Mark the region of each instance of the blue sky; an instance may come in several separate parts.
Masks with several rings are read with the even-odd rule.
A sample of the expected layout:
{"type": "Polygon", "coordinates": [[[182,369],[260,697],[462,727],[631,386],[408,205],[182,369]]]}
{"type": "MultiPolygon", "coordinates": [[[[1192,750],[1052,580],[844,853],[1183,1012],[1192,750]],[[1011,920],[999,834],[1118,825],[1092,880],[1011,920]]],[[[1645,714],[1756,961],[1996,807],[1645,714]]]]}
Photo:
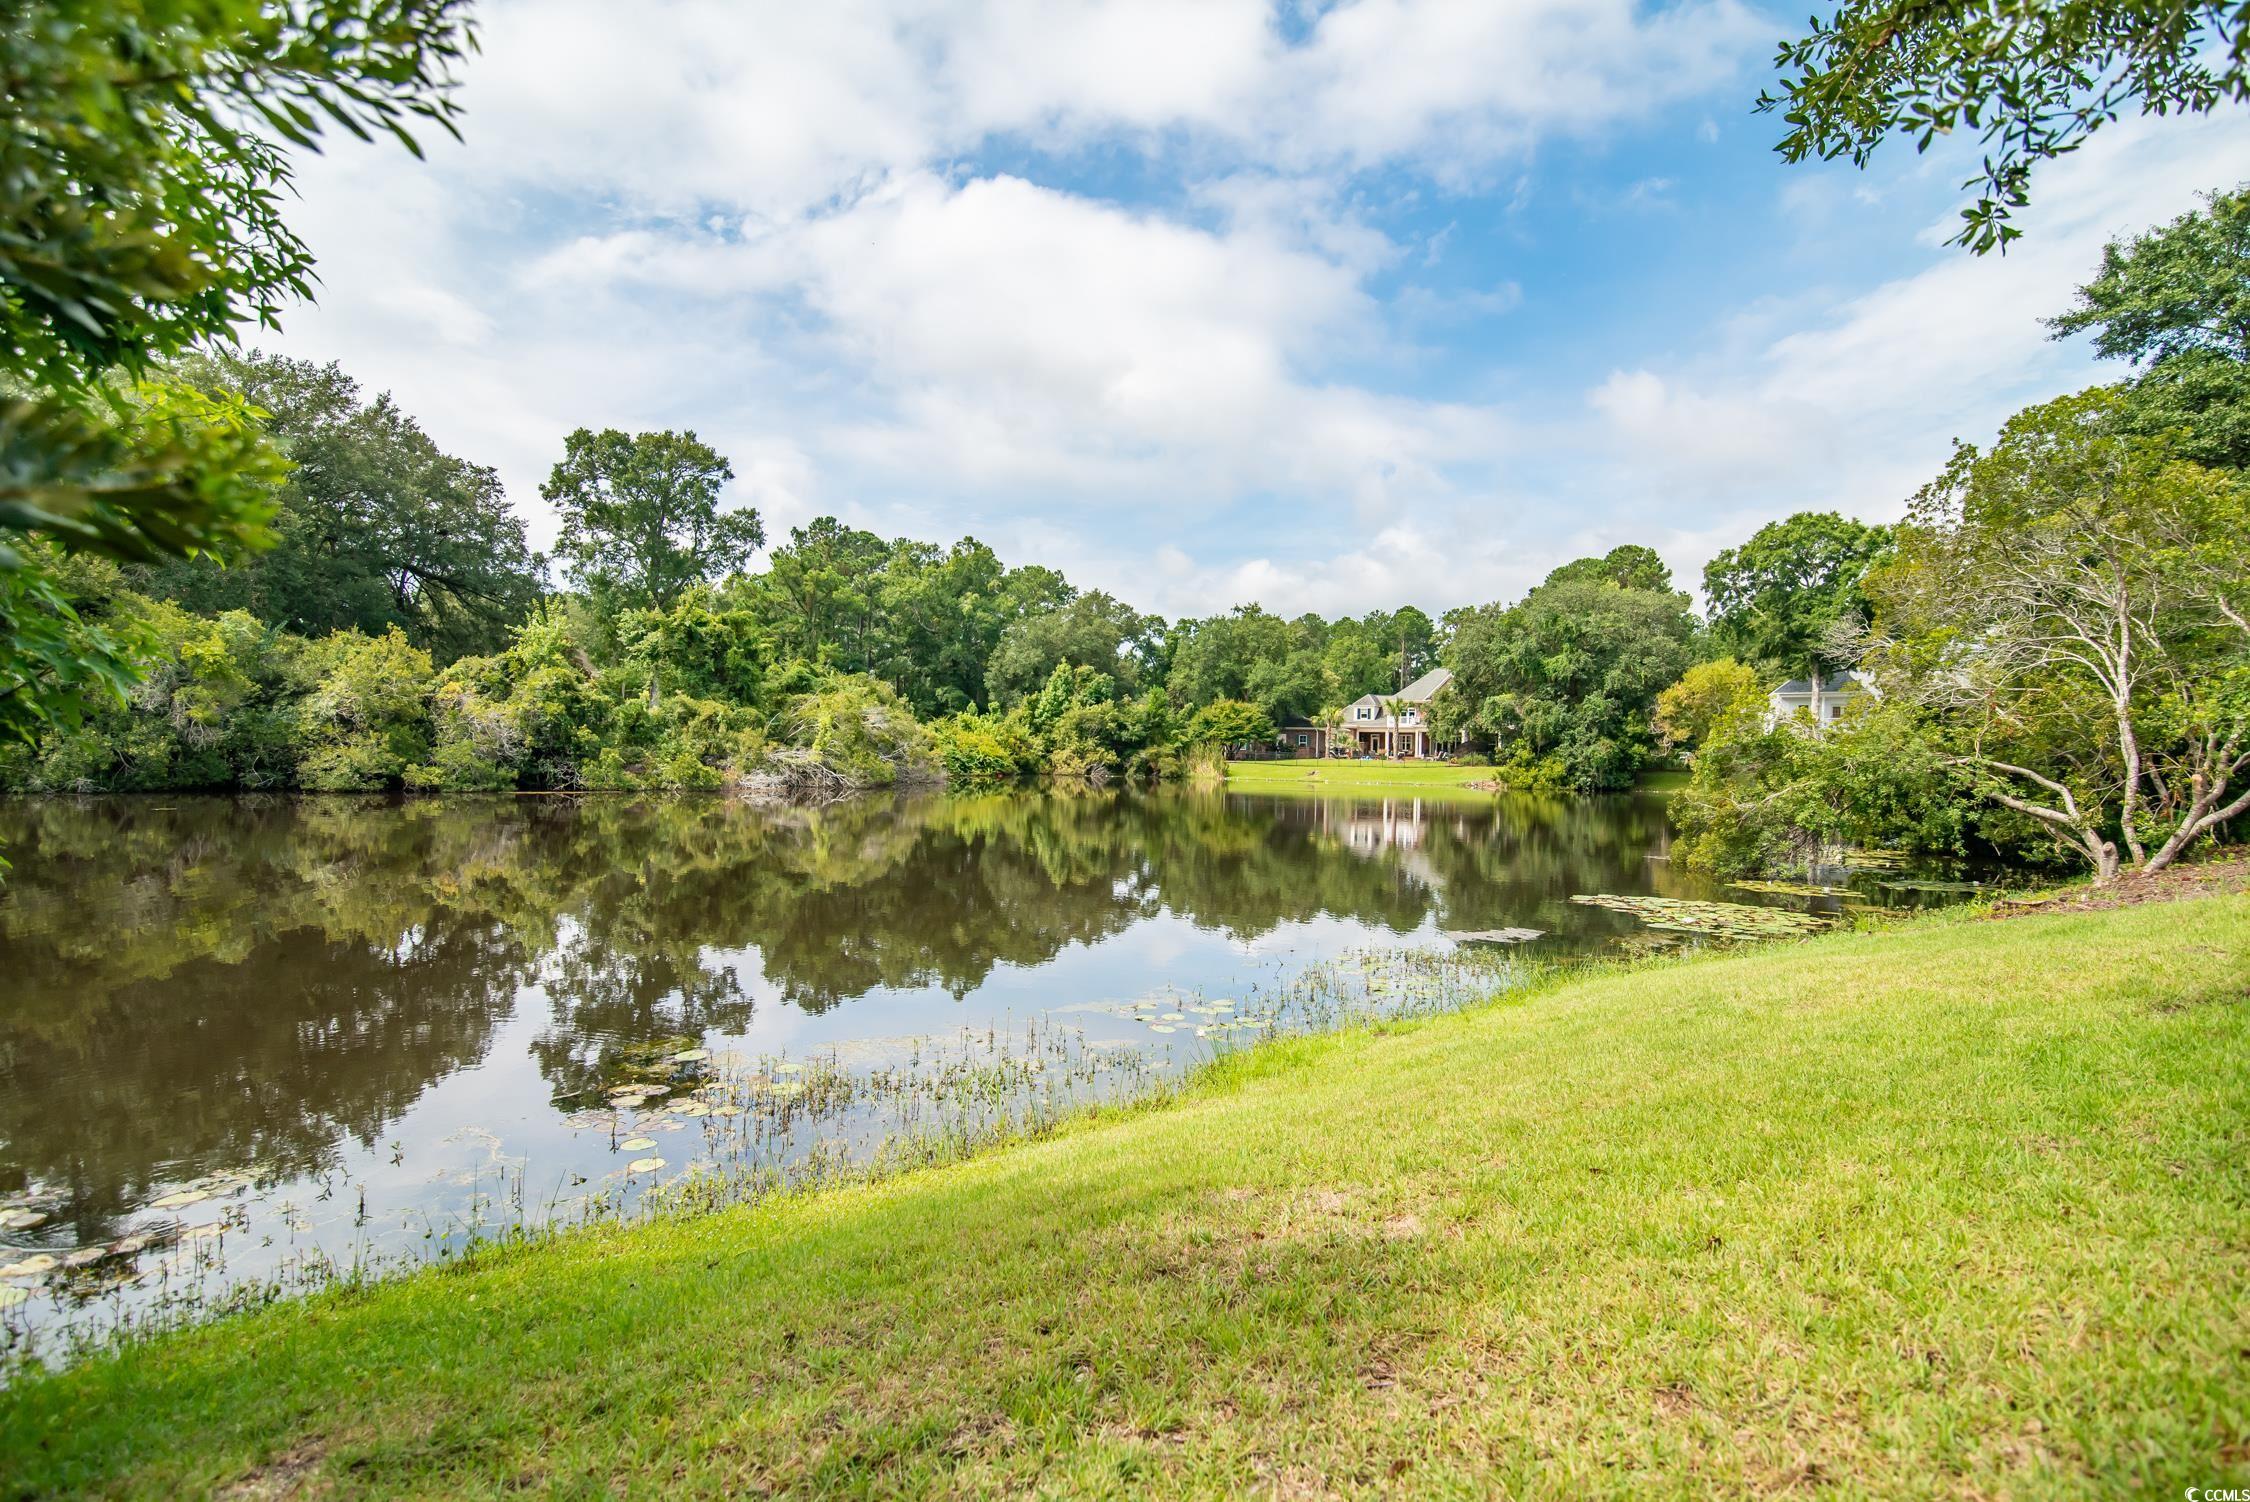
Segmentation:
{"type": "Polygon", "coordinates": [[[1647,6],[1626,0],[833,0],[825,5],[499,0],[481,6],[483,51],[463,77],[464,145],[433,144],[429,163],[346,143],[303,165],[298,222],[321,260],[322,295],[263,342],[388,388],[452,451],[498,467],[542,545],[554,530],[536,489],[573,426],[692,427],[735,462],[734,503],[759,507],[772,537],[819,514],[943,542],[965,534],[1172,616],[1246,603],[1338,615],[1411,600],[1433,610],[1516,595],[1560,561],[1627,541],[1655,545],[1683,578],[1763,521],[1810,505],[1891,518],[1959,438],[1983,439],[2011,409],[2101,375],[2082,348],[2048,342],[2038,320],[2062,307],[2106,240],[2189,210],[2197,192],[2250,178],[2250,116],[2125,123],[2041,176],[2027,241],[2002,261],[1944,248],[1968,152],[1891,150],[1872,172],[1780,164],[1775,120],[1750,113],[1784,21],[1733,0],[1647,6]]]}

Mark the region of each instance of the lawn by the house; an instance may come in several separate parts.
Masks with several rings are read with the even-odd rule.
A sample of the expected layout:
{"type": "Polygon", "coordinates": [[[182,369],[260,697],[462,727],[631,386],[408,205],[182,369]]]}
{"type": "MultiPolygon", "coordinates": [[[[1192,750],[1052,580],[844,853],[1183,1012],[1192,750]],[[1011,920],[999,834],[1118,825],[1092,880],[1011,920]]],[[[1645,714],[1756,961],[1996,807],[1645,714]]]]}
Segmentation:
{"type": "Polygon", "coordinates": [[[1495,775],[1491,766],[1471,767],[1433,760],[1405,761],[1313,759],[1263,761],[1230,761],[1227,765],[1227,784],[1260,790],[1271,787],[1349,790],[1360,788],[1378,791],[1430,788],[1461,789],[1469,784],[1489,782],[1495,775]]]}
{"type": "Polygon", "coordinates": [[[2250,897],[2233,894],[2156,907],[1987,922],[1957,916],[1575,982],[1466,1016],[1271,1046],[1235,1059],[1181,1104],[1114,1118],[944,1170],[690,1222],[585,1234],[474,1266],[269,1310],[0,1393],[0,1492],[302,1495],[1037,1495],[1844,1496],[2159,1496],[2250,1481],[2250,897]]]}

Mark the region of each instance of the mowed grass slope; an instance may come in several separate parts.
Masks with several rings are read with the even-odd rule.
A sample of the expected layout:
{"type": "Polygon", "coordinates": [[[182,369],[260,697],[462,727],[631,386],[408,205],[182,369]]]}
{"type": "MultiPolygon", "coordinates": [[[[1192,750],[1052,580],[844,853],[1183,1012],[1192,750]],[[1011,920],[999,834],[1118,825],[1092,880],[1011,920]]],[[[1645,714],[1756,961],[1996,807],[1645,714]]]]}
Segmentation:
{"type": "Polygon", "coordinates": [[[1227,762],[1227,785],[1253,791],[1311,788],[1327,792],[1362,790],[1373,792],[1461,789],[1470,784],[1488,782],[1496,775],[1492,767],[1470,767],[1435,761],[1354,761],[1310,759],[1227,762]]]}
{"type": "Polygon", "coordinates": [[[948,1169],[691,1222],[581,1235],[474,1267],[306,1302],[159,1342],[0,1394],[0,1477],[8,1493],[248,1494],[639,1495],[849,1494],[1659,1496],[1775,1494],[2119,1497],[2250,1480],[2250,896],[1987,923],[1952,918],[1579,981],[1462,1017],[1269,1047],[1235,1060],[1191,1098],[948,1169]]]}

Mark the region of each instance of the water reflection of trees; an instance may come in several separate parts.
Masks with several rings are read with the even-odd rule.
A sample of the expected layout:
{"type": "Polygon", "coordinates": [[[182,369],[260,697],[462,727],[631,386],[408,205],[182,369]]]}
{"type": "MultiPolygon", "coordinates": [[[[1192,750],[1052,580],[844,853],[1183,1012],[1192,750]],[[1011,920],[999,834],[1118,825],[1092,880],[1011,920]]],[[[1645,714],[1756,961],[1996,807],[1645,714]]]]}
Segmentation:
{"type": "Polygon", "coordinates": [[[30,1177],[65,1188],[80,1240],[103,1237],[159,1183],[226,1169],[285,1176],[317,1171],[346,1137],[372,1144],[431,1082],[481,1057],[529,970],[528,950],[508,924],[398,881],[363,881],[359,871],[412,857],[415,832],[347,819],[350,843],[321,847],[286,810],[252,805],[230,810],[225,821],[184,820],[128,802],[11,807],[4,836],[19,865],[0,905],[0,969],[8,997],[0,1021],[0,1162],[15,1185],[30,1177]]]}
{"type": "Polygon", "coordinates": [[[75,1185],[90,1216],[125,1208],[154,1180],[249,1164],[294,1173],[318,1166],[346,1136],[370,1142],[431,1083],[480,1059],[526,986],[537,983],[552,1013],[532,1052],[557,1094],[579,1093],[607,1075],[619,1051],[673,1037],[747,1029],[758,993],[816,1012],[880,987],[939,987],[966,996],[1001,965],[1035,966],[1166,909],[1243,940],[1322,914],[1402,933],[1435,916],[1444,928],[1580,926],[1603,919],[1564,904],[1572,892],[1649,889],[1646,853],[1666,838],[1659,804],[1520,799],[1494,804],[1099,793],[861,800],[821,809],[767,810],[719,799],[589,799],[47,801],[0,804],[0,839],[19,866],[0,900],[0,1137],[9,1169],[75,1185]]]}

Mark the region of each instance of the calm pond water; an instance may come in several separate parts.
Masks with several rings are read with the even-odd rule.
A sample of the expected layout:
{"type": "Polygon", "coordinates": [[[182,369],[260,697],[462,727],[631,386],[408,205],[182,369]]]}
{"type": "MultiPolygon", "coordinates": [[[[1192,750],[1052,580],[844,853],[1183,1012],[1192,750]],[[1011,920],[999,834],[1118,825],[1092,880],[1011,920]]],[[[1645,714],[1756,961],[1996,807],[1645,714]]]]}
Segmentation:
{"type": "Polygon", "coordinates": [[[1579,894],[1652,894],[1807,906],[1807,899],[1732,891],[1672,870],[1661,798],[1398,797],[1333,799],[1184,792],[870,798],[817,809],[774,809],[721,798],[107,799],[0,801],[0,845],[16,865],[0,895],[0,1313],[15,1355],[45,1356],[129,1324],[180,1318],[539,1222],[711,1198],[946,1135],[956,1144],[1084,1102],[1151,1087],[1242,1039],[1353,1015],[1447,1007],[1505,984],[1515,956],[1583,953],[1658,941],[1632,915],[1570,903],[1579,894]],[[1539,929],[1515,945],[1456,935],[1539,929]]]}

